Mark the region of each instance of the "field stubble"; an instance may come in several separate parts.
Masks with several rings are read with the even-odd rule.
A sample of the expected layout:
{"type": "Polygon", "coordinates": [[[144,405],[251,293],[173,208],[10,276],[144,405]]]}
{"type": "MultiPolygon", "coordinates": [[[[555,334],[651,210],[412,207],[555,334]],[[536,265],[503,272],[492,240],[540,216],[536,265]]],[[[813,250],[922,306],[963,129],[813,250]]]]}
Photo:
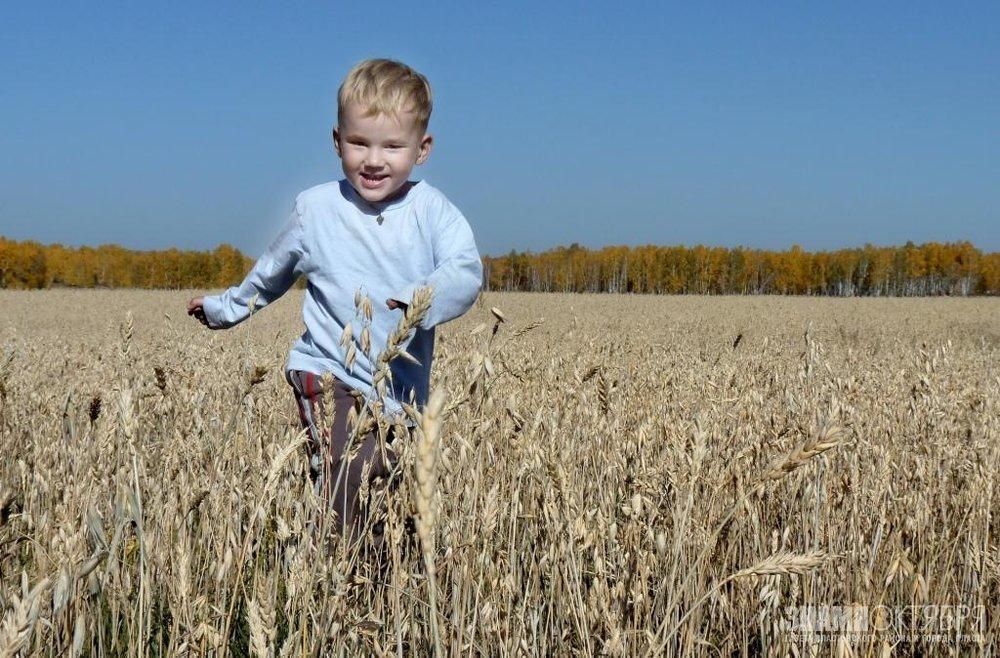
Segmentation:
{"type": "MultiPolygon", "coordinates": [[[[1000,541],[995,492],[1000,452],[1000,302],[993,299],[843,299],[486,294],[464,318],[439,328],[430,406],[403,452],[401,484],[383,506],[390,550],[379,559],[355,547],[317,541],[318,500],[308,484],[298,416],[281,368],[300,329],[297,291],[228,332],[206,331],[184,314],[185,292],[50,291],[0,292],[0,655],[214,655],[296,656],[328,653],[546,655],[901,655],[945,651],[988,656],[999,627],[1000,541]],[[794,637],[786,625],[788,606],[907,606],[932,604],[986,606],[986,619],[979,638],[891,637],[888,631],[815,643],[794,637]]],[[[366,491],[378,510],[384,489],[366,491]]]]}

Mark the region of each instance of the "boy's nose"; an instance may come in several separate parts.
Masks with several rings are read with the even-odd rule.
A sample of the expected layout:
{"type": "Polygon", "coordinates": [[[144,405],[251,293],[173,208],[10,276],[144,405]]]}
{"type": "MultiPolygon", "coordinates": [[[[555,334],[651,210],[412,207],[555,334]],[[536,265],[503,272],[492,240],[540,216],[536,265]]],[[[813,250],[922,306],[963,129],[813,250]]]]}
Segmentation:
{"type": "Polygon", "coordinates": [[[364,160],[364,165],[369,168],[373,169],[377,169],[381,168],[383,158],[381,152],[377,150],[370,150],[364,160]]]}

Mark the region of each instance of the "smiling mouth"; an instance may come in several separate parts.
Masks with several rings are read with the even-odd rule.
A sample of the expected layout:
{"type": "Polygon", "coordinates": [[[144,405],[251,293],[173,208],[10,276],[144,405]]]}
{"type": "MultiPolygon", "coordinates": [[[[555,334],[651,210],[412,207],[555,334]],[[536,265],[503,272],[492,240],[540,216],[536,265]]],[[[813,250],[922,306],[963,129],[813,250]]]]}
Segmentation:
{"type": "Polygon", "coordinates": [[[382,174],[377,175],[361,173],[361,177],[369,181],[376,182],[388,177],[388,175],[382,174]]]}

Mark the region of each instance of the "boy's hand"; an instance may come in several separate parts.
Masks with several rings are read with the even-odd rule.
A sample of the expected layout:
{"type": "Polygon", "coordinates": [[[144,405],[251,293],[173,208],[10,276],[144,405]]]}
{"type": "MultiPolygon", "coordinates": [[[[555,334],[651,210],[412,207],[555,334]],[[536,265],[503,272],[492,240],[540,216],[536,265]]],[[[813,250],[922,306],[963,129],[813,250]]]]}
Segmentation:
{"type": "Polygon", "coordinates": [[[388,299],[386,303],[387,303],[387,307],[391,310],[400,309],[405,312],[407,309],[407,305],[394,299],[388,299]]]}
{"type": "Polygon", "coordinates": [[[187,304],[187,314],[194,317],[205,326],[211,328],[206,318],[203,306],[203,297],[197,297],[189,300],[187,304]]]}

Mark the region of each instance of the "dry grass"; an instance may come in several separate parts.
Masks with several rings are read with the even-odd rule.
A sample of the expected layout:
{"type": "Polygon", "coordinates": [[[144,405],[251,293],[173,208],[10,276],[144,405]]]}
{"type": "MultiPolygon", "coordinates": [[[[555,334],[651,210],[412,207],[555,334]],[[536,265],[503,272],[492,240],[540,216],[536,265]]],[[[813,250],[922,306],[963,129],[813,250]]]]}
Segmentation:
{"type": "MultiPolygon", "coordinates": [[[[992,655],[993,643],[899,643],[878,634],[856,643],[797,644],[778,626],[787,605],[994,605],[1000,595],[1000,529],[995,511],[1000,442],[1000,301],[989,299],[907,299],[691,298],[563,295],[487,294],[466,317],[439,329],[431,407],[401,458],[401,485],[381,508],[388,541],[385,553],[324,541],[294,403],[280,370],[299,328],[300,293],[294,293],[230,332],[208,332],[184,315],[185,292],[49,291],[0,294],[0,655],[468,655],[938,655],[992,655]]],[[[376,509],[386,490],[373,485],[368,492],[376,509]]],[[[991,609],[986,630],[995,637],[1000,621],[991,609]]]]}

